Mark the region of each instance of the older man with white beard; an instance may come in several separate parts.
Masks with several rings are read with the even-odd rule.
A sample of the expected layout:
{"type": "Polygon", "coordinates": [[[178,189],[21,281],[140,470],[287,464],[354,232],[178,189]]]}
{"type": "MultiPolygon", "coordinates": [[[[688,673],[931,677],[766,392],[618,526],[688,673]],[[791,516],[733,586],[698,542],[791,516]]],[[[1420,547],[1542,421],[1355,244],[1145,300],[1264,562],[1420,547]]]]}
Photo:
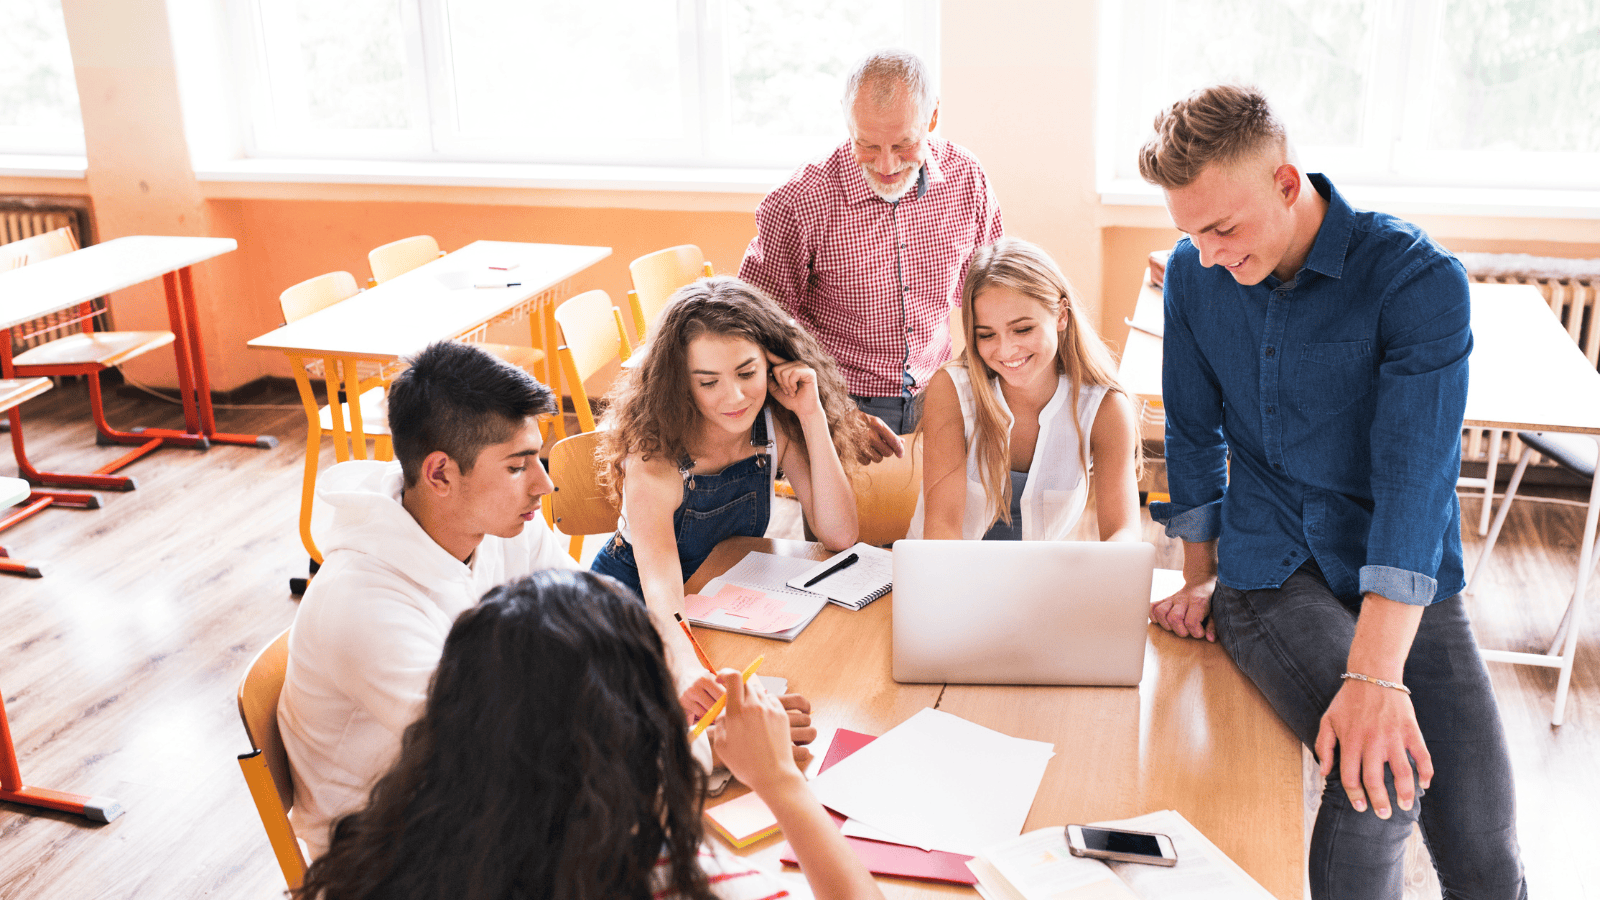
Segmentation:
{"type": "Polygon", "coordinates": [[[819,340],[837,360],[859,408],[879,420],[880,452],[900,452],[896,434],[910,434],[917,422],[917,398],[932,375],[952,355],[949,326],[972,250],[1003,235],[999,205],[978,160],[963,148],[930,135],[938,121],[939,101],[926,66],[913,53],[883,50],[861,61],[849,78],[843,100],[849,139],[820,161],[808,163],[762,201],[756,212],[757,232],[743,259],[739,277],[765,290],[819,340]]]}

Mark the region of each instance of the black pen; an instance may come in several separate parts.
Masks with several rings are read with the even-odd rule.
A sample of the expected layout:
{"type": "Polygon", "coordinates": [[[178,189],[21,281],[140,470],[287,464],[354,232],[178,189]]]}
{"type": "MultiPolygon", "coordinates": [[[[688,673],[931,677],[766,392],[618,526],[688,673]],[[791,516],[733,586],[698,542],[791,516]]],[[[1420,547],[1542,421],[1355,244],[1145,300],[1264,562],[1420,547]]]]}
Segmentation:
{"type": "Polygon", "coordinates": [[[835,564],[804,583],[803,587],[809,587],[826,578],[858,562],[859,558],[857,553],[852,552],[835,564]]]}

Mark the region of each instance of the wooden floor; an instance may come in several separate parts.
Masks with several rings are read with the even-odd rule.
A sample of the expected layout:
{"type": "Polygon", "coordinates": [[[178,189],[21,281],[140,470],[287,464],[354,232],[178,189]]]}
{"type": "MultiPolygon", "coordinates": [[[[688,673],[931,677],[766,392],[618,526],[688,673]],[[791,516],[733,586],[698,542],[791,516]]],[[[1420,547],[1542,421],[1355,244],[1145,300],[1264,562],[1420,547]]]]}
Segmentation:
{"type": "MultiPolygon", "coordinates": [[[[289,394],[269,399],[282,407],[218,411],[221,431],[275,434],[283,443],[274,451],[218,446],[206,452],[167,449],[128,468],[140,485],[133,493],[106,493],[99,511],[50,510],[0,535],[13,556],[47,562],[42,580],[0,576],[0,679],[25,781],[31,785],[116,798],[128,812],[110,825],[0,803],[0,898],[43,900],[194,897],[271,898],[284,888],[234,759],[247,745],[233,702],[238,681],[253,652],[290,623],[296,606],[286,584],[306,567],[295,530],[304,439],[304,415],[289,394]]],[[[1598,625],[1581,642],[1566,726],[1548,724],[1555,677],[1547,670],[1495,665],[1491,669],[1509,734],[1519,794],[1521,835],[1532,896],[1600,900],[1600,879],[1588,863],[1600,836],[1600,636],[1598,625]]],[[[1571,589],[1581,508],[1520,502],[1509,521],[1492,572],[1469,605],[1485,645],[1541,650],[1571,589]]],[[[82,386],[67,385],[25,405],[30,454],[37,464],[68,470],[88,470],[120,454],[94,445],[82,386]]],[[[117,425],[177,426],[179,411],[152,399],[112,396],[109,415],[117,425]]],[[[1163,565],[1177,565],[1176,548],[1147,522],[1147,536],[1163,550],[1163,565]]],[[[774,525],[774,535],[799,536],[792,504],[774,525]]],[[[1438,890],[1420,875],[1426,856],[1407,898],[1438,898],[1438,890]]],[[[1466,535],[1468,561],[1475,559],[1482,540],[1466,535]]],[[[1465,519],[1475,522],[1476,500],[1463,500],[1465,519]]],[[[15,474],[6,456],[0,474],[15,474]]]]}

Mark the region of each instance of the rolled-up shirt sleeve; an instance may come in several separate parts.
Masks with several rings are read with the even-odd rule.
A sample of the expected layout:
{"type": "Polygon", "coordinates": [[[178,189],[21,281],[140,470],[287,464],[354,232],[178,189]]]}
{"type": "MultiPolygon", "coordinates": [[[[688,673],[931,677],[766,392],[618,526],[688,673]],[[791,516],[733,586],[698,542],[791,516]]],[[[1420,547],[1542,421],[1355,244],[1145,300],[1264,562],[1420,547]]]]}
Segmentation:
{"type": "Polygon", "coordinates": [[[1164,322],[1162,385],[1166,423],[1165,454],[1170,502],[1152,502],[1149,506],[1152,518],[1166,526],[1166,535],[1190,542],[1204,542],[1216,539],[1221,531],[1221,507],[1227,484],[1227,444],[1223,434],[1223,399],[1219,383],[1200,352],[1198,342],[1183,314],[1186,289],[1182,276],[1169,276],[1164,285],[1164,322]]]}
{"type": "Polygon", "coordinates": [[[1432,574],[1439,570],[1446,535],[1459,516],[1455,488],[1459,474],[1460,438],[1468,384],[1468,358],[1472,347],[1469,290],[1464,270],[1452,259],[1438,259],[1414,272],[1402,273],[1384,304],[1380,335],[1383,345],[1378,374],[1376,409],[1371,432],[1373,510],[1365,564],[1359,571],[1360,589],[1415,606],[1435,603],[1438,584],[1432,574]]]}

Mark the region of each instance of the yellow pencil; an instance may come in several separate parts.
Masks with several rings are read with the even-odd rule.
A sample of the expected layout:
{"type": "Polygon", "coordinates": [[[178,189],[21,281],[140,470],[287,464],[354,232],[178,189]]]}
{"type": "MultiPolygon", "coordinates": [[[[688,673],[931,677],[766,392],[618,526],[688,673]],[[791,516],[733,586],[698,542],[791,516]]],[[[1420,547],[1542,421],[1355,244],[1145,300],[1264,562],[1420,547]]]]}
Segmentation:
{"type": "MultiPolygon", "coordinates": [[[[724,708],[727,700],[726,693],[713,704],[713,705],[696,723],[692,729],[689,737],[691,741],[695,740],[709,727],[724,708]]],[[[754,674],[764,660],[764,656],[759,656],[742,672],[741,680],[747,682],[754,674]]]]}

